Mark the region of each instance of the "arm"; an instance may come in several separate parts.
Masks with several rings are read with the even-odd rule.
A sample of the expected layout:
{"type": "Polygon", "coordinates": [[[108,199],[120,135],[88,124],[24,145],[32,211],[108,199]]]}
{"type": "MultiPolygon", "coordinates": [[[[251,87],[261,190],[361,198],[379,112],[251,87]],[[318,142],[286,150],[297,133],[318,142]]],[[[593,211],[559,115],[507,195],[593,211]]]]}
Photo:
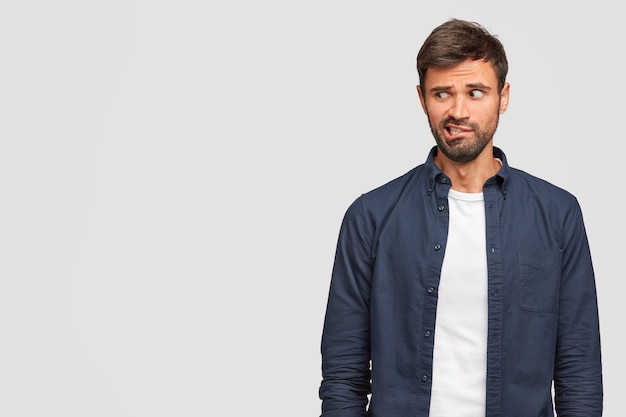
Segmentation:
{"type": "Polygon", "coordinates": [[[322,361],[322,381],[319,392],[322,403],[322,417],[366,417],[367,396],[370,392],[370,335],[369,306],[371,286],[372,264],[369,238],[372,234],[368,229],[362,210],[361,202],[359,198],[347,211],[342,224],[335,257],[325,319],[321,345],[322,361]]]}
{"type": "Polygon", "coordinates": [[[563,266],[561,280],[557,342],[554,374],[556,411],[559,417],[600,417],[602,413],[603,394],[599,326],[595,281],[590,252],[580,207],[577,202],[566,216],[564,228],[565,245],[563,251],[563,266]]]}

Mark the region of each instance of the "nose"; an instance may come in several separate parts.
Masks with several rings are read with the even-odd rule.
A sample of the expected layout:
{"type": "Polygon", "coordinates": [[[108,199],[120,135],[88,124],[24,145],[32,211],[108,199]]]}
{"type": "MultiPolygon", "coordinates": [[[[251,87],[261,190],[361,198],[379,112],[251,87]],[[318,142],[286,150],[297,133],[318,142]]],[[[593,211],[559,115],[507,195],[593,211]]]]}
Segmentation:
{"type": "Polygon", "coordinates": [[[451,103],[451,107],[449,111],[451,117],[458,119],[462,119],[469,118],[469,109],[466,97],[462,96],[455,96],[454,100],[451,103]]]}

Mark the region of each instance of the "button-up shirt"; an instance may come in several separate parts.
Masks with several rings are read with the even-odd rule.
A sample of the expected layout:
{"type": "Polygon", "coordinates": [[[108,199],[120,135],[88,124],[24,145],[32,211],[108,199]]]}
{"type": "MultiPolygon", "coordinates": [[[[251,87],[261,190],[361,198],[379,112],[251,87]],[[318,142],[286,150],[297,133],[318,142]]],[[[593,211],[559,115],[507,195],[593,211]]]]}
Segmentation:
{"type": "MultiPolygon", "coordinates": [[[[452,181],[433,162],[438,148],[433,147],[425,163],[394,180],[357,198],[347,211],[341,226],[333,269],[322,338],[322,382],[320,388],[323,417],[427,417],[429,412],[439,280],[447,241],[449,219],[448,196],[452,181]]],[[[531,417],[552,416],[554,406],[559,417],[600,417],[602,413],[602,377],[599,327],[595,280],[587,237],[579,203],[572,194],[545,181],[509,166],[503,152],[494,146],[494,156],[504,163],[498,173],[486,181],[483,187],[488,278],[488,314],[485,417],[531,417]]]]}

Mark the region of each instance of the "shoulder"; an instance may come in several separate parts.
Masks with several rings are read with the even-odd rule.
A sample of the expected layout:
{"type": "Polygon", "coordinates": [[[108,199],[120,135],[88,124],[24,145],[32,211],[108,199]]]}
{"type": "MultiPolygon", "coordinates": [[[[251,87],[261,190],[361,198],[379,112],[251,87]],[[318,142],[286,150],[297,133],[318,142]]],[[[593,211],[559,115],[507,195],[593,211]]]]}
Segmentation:
{"type": "Polygon", "coordinates": [[[373,215],[385,213],[393,207],[408,194],[412,194],[419,188],[425,184],[423,173],[423,165],[419,165],[402,175],[391,180],[384,184],[362,194],[353,202],[352,206],[358,206],[363,210],[373,215]]]}
{"type": "Polygon", "coordinates": [[[374,250],[376,237],[384,228],[390,217],[395,213],[405,213],[411,205],[410,201],[416,199],[421,184],[426,184],[421,164],[402,175],[359,196],[352,202],[346,211],[342,223],[340,235],[341,240],[348,242],[361,242],[371,250],[374,250]]]}
{"type": "Polygon", "coordinates": [[[506,186],[507,192],[507,198],[517,202],[520,206],[528,208],[533,207],[545,212],[549,212],[558,217],[569,217],[573,215],[579,218],[581,209],[577,198],[569,191],[544,179],[537,177],[517,168],[511,168],[510,173],[511,173],[510,180],[506,186]]]}

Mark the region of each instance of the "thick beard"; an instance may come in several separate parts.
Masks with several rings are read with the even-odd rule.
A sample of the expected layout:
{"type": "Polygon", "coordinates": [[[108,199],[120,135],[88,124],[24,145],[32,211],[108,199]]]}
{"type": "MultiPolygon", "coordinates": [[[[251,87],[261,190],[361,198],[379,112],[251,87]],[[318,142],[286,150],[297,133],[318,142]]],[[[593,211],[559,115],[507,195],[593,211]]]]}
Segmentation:
{"type": "Polygon", "coordinates": [[[455,162],[462,163],[470,162],[479,156],[492,139],[495,133],[498,123],[499,113],[494,124],[487,126],[483,131],[476,123],[460,120],[456,120],[451,118],[445,119],[437,126],[433,126],[428,117],[431,130],[439,149],[447,158],[455,162]],[[448,143],[445,139],[445,126],[450,123],[471,128],[474,133],[474,138],[453,140],[448,143]]]}

